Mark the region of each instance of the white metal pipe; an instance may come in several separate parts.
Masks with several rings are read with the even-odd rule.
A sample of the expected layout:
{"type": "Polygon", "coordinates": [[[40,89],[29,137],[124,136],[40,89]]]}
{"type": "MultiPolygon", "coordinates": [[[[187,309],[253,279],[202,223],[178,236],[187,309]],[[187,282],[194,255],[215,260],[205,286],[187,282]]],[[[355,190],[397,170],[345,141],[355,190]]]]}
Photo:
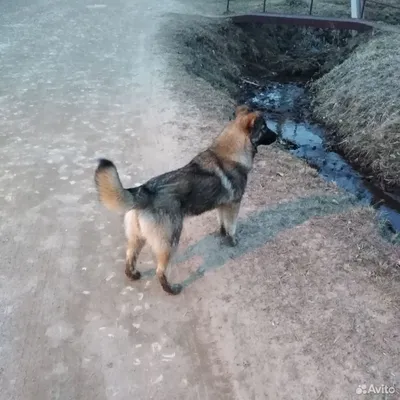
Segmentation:
{"type": "Polygon", "coordinates": [[[351,17],[353,18],[360,19],[361,17],[361,0],[351,0],[351,17]]]}

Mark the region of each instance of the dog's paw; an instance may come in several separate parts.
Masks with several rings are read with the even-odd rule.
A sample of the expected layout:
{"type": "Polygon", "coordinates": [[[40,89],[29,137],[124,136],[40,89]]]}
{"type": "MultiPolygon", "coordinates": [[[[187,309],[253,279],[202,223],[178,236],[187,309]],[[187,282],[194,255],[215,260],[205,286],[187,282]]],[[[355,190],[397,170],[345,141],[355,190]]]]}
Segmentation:
{"type": "Polygon", "coordinates": [[[180,293],[182,291],[183,287],[182,285],[176,284],[170,285],[164,273],[160,273],[159,276],[159,280],[162,287],[165,292],[172,295],[176,295],[180,293]]]}
{"type": "Polygon", "coordinates": [[[171,295],[177,295],[182,291],[183,287],[183,286],[179,284],[175,284],[171,285],[167,284],[169,285],[164,285],[162,286],[165,292],[171,295]]]}
{"type": "Polygon", "coordinates": [[[170,294],[174,295],[178,295],[183,290],[183,286],[179,284],[174,284],[172,285],[171,286],[171,292],[170,294]]]}
{"type": "Polygon", "coordinates": [[[229,235],[226,235],[223,239],[223,243],[228,246],[230,247],[234,247],[238,244],[238,240],[234,237],[229,235]]]}
{"type": "Polygon", "coordinates": [[[212,234],[212,236],[218,237],[222,237],[222,238],[226,236],[227,234],[227,233],[224,227],[222,226],[217,230],[215,230],[212,234]]]}
{"type": "Polygon", "coordinates": [[[135,270],[132,272],[131,270],[127,269],[125,271],[126,276],[131,280],[139,280],[141,277],[141,273],[139,271],[135,270]]]}

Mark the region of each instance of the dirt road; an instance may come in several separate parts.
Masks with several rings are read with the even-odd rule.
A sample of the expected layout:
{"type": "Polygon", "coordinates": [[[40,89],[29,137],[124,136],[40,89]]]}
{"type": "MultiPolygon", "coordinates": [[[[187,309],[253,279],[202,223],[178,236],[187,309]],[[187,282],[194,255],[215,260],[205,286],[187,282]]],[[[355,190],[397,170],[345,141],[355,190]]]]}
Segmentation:
{"type": "Polygon", "coordinates": [[[184,282],[185,290],[176,298],[165,294],[154,277],[154,263],[148,250],[143,251],[138,268],[145,274],[141,281],[132,283],[124,275],[124,239],[120,217],[104,210],[98,203],[92,182],[96,158],[103,155],[115,161],[125,185],[132,185],[164,171],[182,165],[215,136],[231,110],[229,100],[199,80],[193,80],[177,62],[178,49],[160,44],[165,30],[176,17],[167,13],[196,13],[195,3],[114,0],[100,1],[35,0],[28,3],[18,0],[0,4],[0,161],[0,254],[0,399],[8,400],[242,399],[360,399],[355,390],[363,383],[400,387],[398,334],[399,330],[399,281],[395,279],[396,250],[379,239],[371,211],[357,209],[346,196],[320,180],[311,169],[274,146],[260,152],[241,213],[238,248],[226,250],[212,234],[218,228],[213,213],[187,221],[177,259],[169,274],[171,282],[184,282]]]}

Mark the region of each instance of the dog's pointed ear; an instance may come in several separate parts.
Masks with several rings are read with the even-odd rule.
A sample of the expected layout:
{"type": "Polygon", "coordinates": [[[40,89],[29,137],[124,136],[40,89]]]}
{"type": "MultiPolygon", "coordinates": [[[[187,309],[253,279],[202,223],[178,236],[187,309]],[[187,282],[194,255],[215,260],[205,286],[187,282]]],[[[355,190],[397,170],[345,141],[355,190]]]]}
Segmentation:
{"type": "Polygon", "coordinates": [[[235,113],[235,117],[237,117],[241,115],[245,115],[249,113],[250,112],[250,108],[246,105],[240,105],[236,107],[235,113]]]}
{"type": "Polygon", "coordinates": [[[244,133],[250,136],[256,123],[256,121],[260,114],[259,112],[250,112],[252,113],[244,114],[239,114],[236,118],[236,123],[240,126],[244,133]]]}
{"type": "Polygon", "coordinates": [[[243,127],[247,132],[251,133],[257,125],[261,122],[261,126],[262,124],[262,118],[260,118],[262,114],[259,112],[251,112],[243,117],[243,127]]]}

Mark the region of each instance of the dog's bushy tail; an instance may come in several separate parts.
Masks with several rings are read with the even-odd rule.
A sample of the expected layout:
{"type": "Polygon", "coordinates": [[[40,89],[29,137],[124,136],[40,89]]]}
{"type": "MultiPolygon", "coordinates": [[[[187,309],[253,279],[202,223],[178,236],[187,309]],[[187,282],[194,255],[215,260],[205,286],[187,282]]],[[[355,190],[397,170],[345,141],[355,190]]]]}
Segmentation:
{"type": "Polygon", "coordinates": [[[99,159],[95,174],[95,183],[100,201],[104,206],[110,210],[117,211],[126,211],[133,209],[145,208],[149,201],[149,197],[144,189],[142,191],[142,186],[131,189],[125,189],[122,185],[116,167],[112,161],[105,159],[99,159]]]}

